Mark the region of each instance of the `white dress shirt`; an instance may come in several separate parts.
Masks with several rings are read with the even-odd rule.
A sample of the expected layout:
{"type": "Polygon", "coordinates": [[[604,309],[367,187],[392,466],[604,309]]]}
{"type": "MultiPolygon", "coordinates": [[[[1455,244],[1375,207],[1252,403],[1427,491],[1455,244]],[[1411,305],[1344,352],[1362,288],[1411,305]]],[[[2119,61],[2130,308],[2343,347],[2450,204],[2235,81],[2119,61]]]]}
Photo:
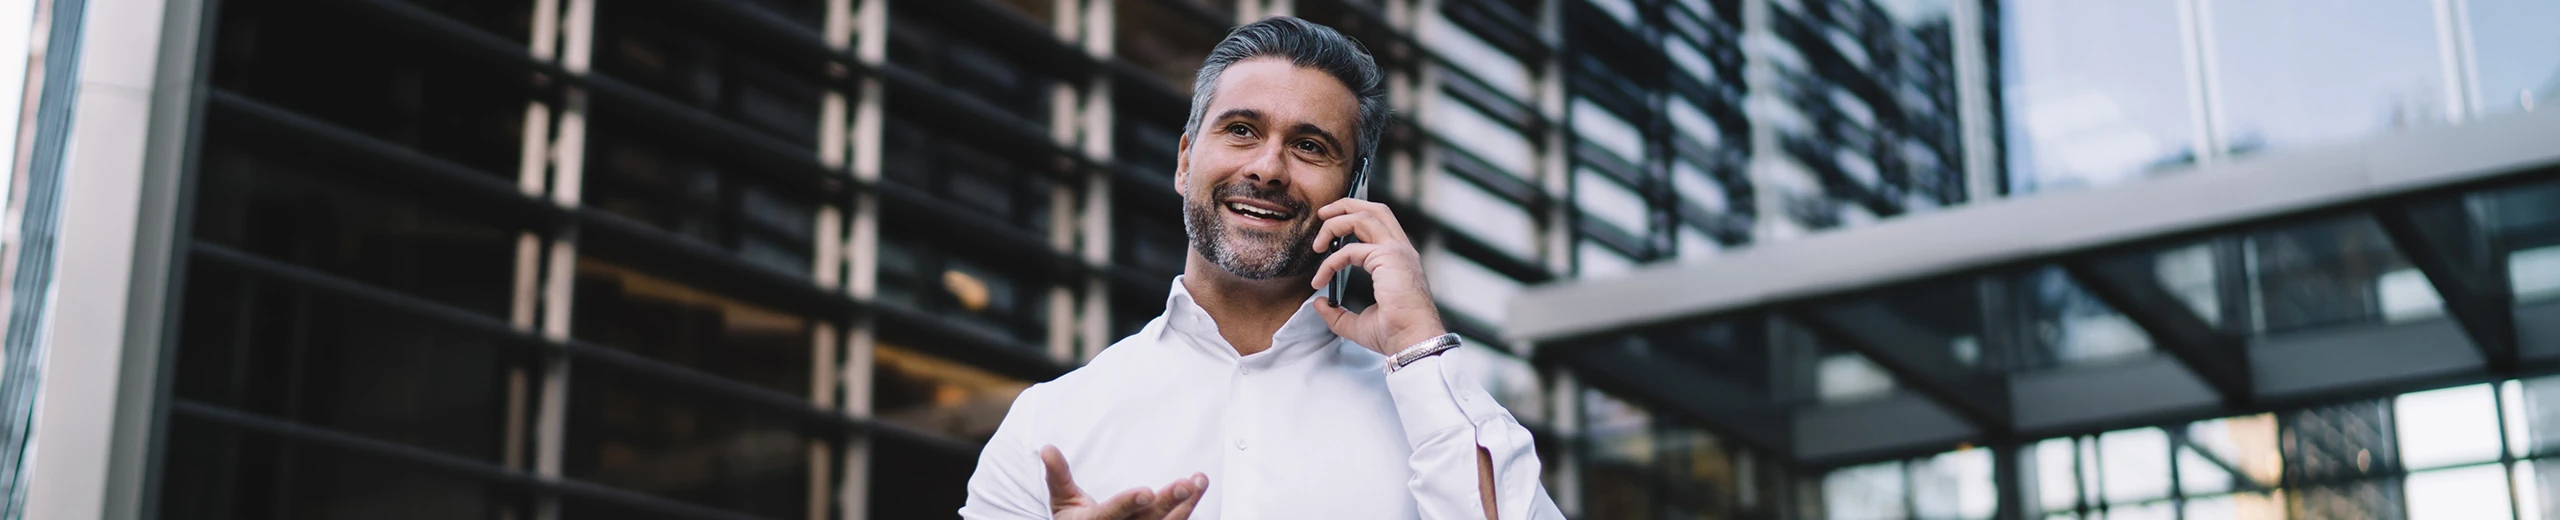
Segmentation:
{"type": "Polygon", "coordinates": [[[1437,355],[1417,361],[1390,375],[1384,371],[1385,357],[1334,335],[1315,311],[1312,297],[1274,334],[1271,349],[1240,357],[1176,278],[1165,314],[1106,350],[1085,367],[1022,392],[984,450],[968,484],[969,498],[960,515],[972,519],[1050,518],[1049,493],[1037,449],[1054,444],[1065,454],[1075,483],[1098,501],[1139,486],[1158,490],[1197,471],[1209,477],[1209,487],[1192,518],[1245,520],[1414,518],[1483,519],[1476,450],[1480,445],[1491,453],[1500,519],[1563,519],[1542,485],[1531,435],[1485,391],[1437,355]]]}

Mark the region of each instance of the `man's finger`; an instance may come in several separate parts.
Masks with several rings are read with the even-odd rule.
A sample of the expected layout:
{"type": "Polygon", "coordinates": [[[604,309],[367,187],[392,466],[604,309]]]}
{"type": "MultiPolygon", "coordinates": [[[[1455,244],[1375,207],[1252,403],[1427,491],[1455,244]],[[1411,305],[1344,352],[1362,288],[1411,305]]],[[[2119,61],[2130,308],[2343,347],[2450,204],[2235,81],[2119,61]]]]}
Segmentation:
{"type": "Polygon", "coordinates": [[[1144,515],[1156,501],[1155,493],[1147,488],[1139,487],[1120,493],[1088,510],[1093,513],[1085,518],[1119,520],[1143,519],[1144,515]]]}
{"type": "Polygon", "coordinates": [[[1343,236],[1358,236],[1362,242],[1375,242],[1368,237],[1384,237],[1375,227],[1366,224],[1375,220],[1367,215],[1348,215],[1340,217],[1324,219],[1310,245],[1316,252],[1324,252],[1331,246],[1334,239],[1343,236]]]}
{"type": "Polygon", "coordinates": [[[1196,473],[1183,483],[1179,483],[1175,485],[1188,485],[1193,492],[1190,497],[1174,504],[1161,518],[1165,520],[1187,520],[1204,496],[1209,482],[1203,474],[1196,473]]]}
{"type": "Polygon", "coordinates": [[[1081,497],[1082,492],[1074,483],[1066,461],[1061,451],[1053,445],[1048,445],[1041,448],[1039,455],[1043,463],[1053,509],[1064,506],[1081,497]]]}
{"type": "Polygon", "coordinates": [[[1365,265],[1367,259],[1383,245],[1363,242],[1361,243],[1349,244],[1327,256],[1319,266],[1310,284],[1314,288],[1321,288],[1330,282],[1333,273],[1347,266],[1356,265],[1365,265]]]}
{"type": "Polygon", "coordinates": [[[1366,200],[1346,197],[1318,208],[1317,218],[1330,218],[1339,215],[1357,212],[1367,209],[1384,209],[1385,207],[1382,203],[1366,200]]]}

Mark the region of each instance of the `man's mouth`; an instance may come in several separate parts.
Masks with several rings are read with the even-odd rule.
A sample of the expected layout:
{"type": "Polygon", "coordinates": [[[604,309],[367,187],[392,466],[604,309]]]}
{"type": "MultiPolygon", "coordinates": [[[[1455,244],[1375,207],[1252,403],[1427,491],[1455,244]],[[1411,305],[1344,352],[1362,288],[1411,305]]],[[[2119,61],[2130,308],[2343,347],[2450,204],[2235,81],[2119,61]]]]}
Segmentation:
{"type": "Polygon", "coordinates": [[[1295,216],[1293,212],[1283,209],[1241,200],[1229,200],[1224,206],[1231,212],[1249,218],[1273,221],[1285,221],[1295,216]]]}

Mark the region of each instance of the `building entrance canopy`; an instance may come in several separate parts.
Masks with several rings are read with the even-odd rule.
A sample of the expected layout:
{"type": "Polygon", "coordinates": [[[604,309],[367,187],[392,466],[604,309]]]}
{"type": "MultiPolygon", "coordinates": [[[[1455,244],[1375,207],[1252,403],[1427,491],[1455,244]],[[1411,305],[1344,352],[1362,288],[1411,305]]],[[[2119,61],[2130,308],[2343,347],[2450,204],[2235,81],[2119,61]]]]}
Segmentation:
{"type": "Polygon", "coordinates": [[[2408,132],[2352,146],[2265,153],[2202,166],[2132,185],[1983,204],[1753,248],[1704,263],[1648,268],[1618,278],[1575,281],[1533,288],[1514,301],[1506,330],[1543,364],[1569,370],[1587,385],[1644,400],[1806,465],[1833,466],[1941,451],[1965,444],[1997,444],[2361,398],[2560,370],[2560,130],[2560,113],[2536,113],[2408,132]]]}

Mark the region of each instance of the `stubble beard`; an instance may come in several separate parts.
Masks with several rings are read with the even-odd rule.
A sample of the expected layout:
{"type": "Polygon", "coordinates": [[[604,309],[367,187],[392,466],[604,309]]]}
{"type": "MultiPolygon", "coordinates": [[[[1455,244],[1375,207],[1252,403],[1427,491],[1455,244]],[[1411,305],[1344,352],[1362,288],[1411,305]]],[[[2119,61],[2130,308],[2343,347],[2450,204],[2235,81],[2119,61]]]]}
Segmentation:
{"type": "Polygon", "coordinates": [[[1311,275],[1320,264],[1321,257],[1311,249],[1317,229],[1306,204],[1278,189],[1258,189],[1253,185],[1221,183],[1211,187],[1205,197],[1185,197],[1185,230],[1191,246],[1204,257],[1235,276],[1250,280],[1267,280],[1311,275]],[[1230,197],[1241,197],[1265,201],[1285,208],[1296,217],[1297,224],[1284,232],[1230,228],[1223,217],[1222,200],[1230,197]]]}

